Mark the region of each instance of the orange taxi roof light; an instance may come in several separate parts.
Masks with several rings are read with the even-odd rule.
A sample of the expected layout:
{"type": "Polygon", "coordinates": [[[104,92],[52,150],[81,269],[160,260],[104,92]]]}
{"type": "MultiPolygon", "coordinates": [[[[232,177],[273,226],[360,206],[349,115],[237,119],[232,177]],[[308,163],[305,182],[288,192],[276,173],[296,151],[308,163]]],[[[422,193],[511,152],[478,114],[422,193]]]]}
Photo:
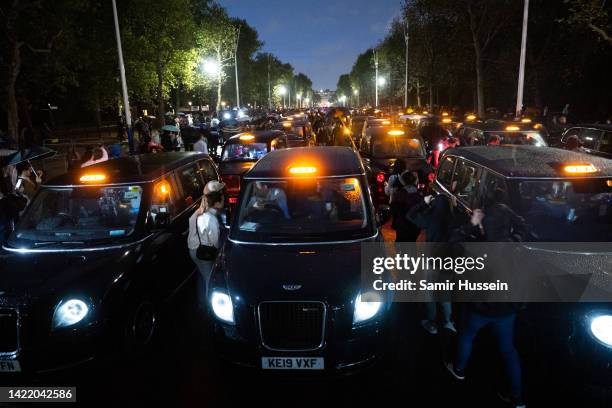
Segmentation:
{"type": "Polygon", "coordinates": [[[504,129],[507,131],[518,131],[521,129],[517,126],[508,126],[504,129]]]}
{"type": "Polygon", "coordinates": [[[390,125],[391,123],[391,121],[387,120],[383,120],[382,123],[384,125],[390,125]]]}
{"type": "Polygon", "coordinates": [[[451,123],[452,121],[452,119],[447,117],[445,118],[443,118],[442,121],[444,123],[451,123]]]}
{"type": "Polygon", "coordinates": [[[521,121],[523,123],[531,123],[532,120],[529,118],[522,118],[521,121]]]}
{"type": "Polygon", "coordinates": [[[293,167],[290,167],[289,172],[292,174],[300,175],[309,174],[313,174],[317,172],[317,168],[313,166],[297,166],[293,167]]]}
{"type": "Polygon", "coordinates": [[[449,113],[447,112],[442,112],[442,116],[447,117],[445,116],[449,116],[449,113]]]}
{"type": "Polygon", "coordinates": [[[168,181],[163,180],[163,181],[158,182],[155,187],[155,189],[156,193],[162,196],[167,196],[170,192],[170,185],[168,181]]]}
{"type": "Polygon", "coordinates": [[[404,135],[405,132],[401,130],[395,129],[387,132],[388,135],[395,136],[399,136],[404,135]]]}
{"type": "Polygon", "coordinates": [[[101,182],[105,180],[106,180],[106,175],[102,174],[84,174],[84,175],[80,177],[80,181],[83,182],[89,183],[90,182],[94,183],[97,182],[101,182]]]}
{"type": "Polygon", "coordinates": [[[248,134],[240,136],[240,140],[247,141],[253,140],[256,137],[253,135],[248,134]]]}
{"type": "Polygon", "coordinates": [[[466,116],[466,119],[469,120],[474,120],[476,119],[476,115],[472,114],[470,114],[466,116]]]}
{"type": "Polygon", "coordinates": [[[584,174],[593,173],[597,172],[597,168],[593,165],[589,163],[577,163],[573,164],[565,165],[564,170],[565,172],[571,174],[584,174]]]}
{"type": "Polygon", "coordinates": [[[293,125],[289,122],[283,122],[283,127],[287,127],[288,128],[292,126],[293,125]]]}

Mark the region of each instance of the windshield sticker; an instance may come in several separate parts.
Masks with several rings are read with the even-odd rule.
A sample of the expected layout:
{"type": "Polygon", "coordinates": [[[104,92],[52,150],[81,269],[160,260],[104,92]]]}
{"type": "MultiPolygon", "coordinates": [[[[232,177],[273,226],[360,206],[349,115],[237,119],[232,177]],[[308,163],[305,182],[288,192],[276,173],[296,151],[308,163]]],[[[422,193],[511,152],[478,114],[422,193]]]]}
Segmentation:
{"type": "Polygon", "coordinates": [[[355,185],[352,183],[348,183],[346,184],[342,184],[341,187],[343,191],[354,191],[355,189],[355,185]]]}
{"type": "Polygon", "coordinates": [[[258,224],[253,222],[245,222],[240,226],[240,230],[246,231],[250,231],[252,232],[257,230],[258,224]]]}
{"type": "Polygon", "coordinates": [[[125,235],[125,230],[121,229],[122,230],[110,230],[109,233],[110,236],[120,236],[125,235]]]}
{"type": "Polygon", "coordinates": [[[140,193],[141,189],[139,186],[130,186],[129,189],[130,192],[135,193],[140,193]]]}
{"type": "Polygon", "coordinates": [[[124,193],[124,198],[125,200],[129,200],[138,199],[140,196],[140,192],[138,191],[130,191],[124,193]]]}

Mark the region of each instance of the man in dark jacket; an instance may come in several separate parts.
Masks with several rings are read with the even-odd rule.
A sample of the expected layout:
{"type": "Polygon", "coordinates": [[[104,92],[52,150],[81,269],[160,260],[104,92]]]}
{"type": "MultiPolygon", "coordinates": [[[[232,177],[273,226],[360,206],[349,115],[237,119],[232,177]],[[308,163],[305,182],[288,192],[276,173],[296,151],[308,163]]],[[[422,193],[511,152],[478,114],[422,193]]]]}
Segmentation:
{"type": "MultiPolygon", "coordinates": [[[[407,214],[407,219],[419,228],[425,229],[427,243],[436,243],[429,245],[429,251],[431,256],[440,256],[444,257],[448,250],[447,245],[449,238],[450,227],[453,219],[453,206],[449,198],[441,193],[435,196],[430,195],[425,196],[422,202],[412,207],[407,214]]],[[[437,301],[426,302],[426,318],[421,321],[422,327],[430,334],[438,334],[437,315],[437,301]]],[[[443,301],[439,303],[442,310],[443,327],[451,331],[456,331],[454,325],[451,320],[451,301],[443,301]]],[[[436,277],[441,279],[441,273],[437,273],[436,277]]]]}
{"type": "MultiPolygon", "coordinates": [[[[484,302],[466,303],[462,309],[462,318],[458,333],[456,355],[454,361],[445,363],[447,369],[455,378],[461,380],[465,379],[465,369],[472,351],[473,341],[480,330],[487,326],[491,327],[495,336],[497,347],[504,361],[507,376],[510,383],[510,394],[500,394],[501,398],[516,407],[524,407],[523,397],[520,360],[514,344],[514,327],[517,313],[524,305],[519,303],[484,302]]],[[[452,235],[452,241],[459,242],[476,242],[489,241],[486,225],[493,225],[504,224],[490,219],[488,223],[484,222],[487,218],[497,218],[501,215],[486,215],[478,209],[473,212],[469,223],[455,230],[452,235]]]]}
{"type": "Polygon", "coordinates": [[[422,201],[421,195],[417,192],[418,179],[414,173],[410,171],[405,171],[394,180],[395,186],[391,187],[396,189],[393,195],[393,199],[390,204],[392,215],[392,227],[396,232],[396,242],[415,242],[420,233],[420,228],[406,218],[408,211],[422,201]]]}

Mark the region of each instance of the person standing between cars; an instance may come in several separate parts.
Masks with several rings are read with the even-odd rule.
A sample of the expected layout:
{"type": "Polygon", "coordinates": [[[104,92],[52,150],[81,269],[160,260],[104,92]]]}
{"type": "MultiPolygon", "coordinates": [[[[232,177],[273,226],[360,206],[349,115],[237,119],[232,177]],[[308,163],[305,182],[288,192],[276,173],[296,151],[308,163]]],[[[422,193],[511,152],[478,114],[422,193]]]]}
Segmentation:
{"type": "Polygon", "coordinates": [[[32,170],[30,164],[27,162],[22,162],[17,165],[18,177],[16,187],[16,191],[27,198],[29,203],[38,189],[38,185],[42,181],[37,177],[36,181],[32,180],[32,170]]]}
{"type": "Polygon", "coordinates": [[[384,189],[385,195],[389,196],[389,204],[391,205],[393,201],[393,195],[401,185],[397,182],[400,176],[406,169],[406,165],[404,161],[398,158],[393,164],[391,170],[391,174],[388,180],[384,185],[384,189]]]}
{"type": "MultiPolygon", "coordinates": [[[[429,251],[431,256],[445,256],[453,217],[453,211],[454,205],[448,197],[442,194],[435,195],[435,197],[431,195],[425,196],[423,200],[411,208],[407,215],[407,219],[419,228],[425,229],[426,240],[429,244],[429,251]]],[[[443,327],[454,332],[456,331],[454,324],[451,320],[452,306],[450,301],[431,301],[426,304],[426,311],[425,318],[421,322],[423,328],[430,334],[438,334],[437,313],[437,303],[439,303],[442,310],[443,327]]]]}
{"type": "Polygon", "coordinates": [[[193,145],[193,151],[202,153],[209,154],[207,141],[203,133],[197,133],[199,134],[199,138],[193,145]]]}
{"type": "Polygon", "coordinates": [[[212,179],[206,184],[200,206],[192,215],[189,220],[188,247],[191,258],[197,267],[200,275],[198,281],[198,297],[201,305],[205,305],[207,289],[213,266],[216,256],[216,251],[220,248],[222,241],[222,224],[220,218],[220,212],[225,203],[225,184],[212,179]]]}
{"type": "Polygon", "coordinates": [[[394,194],[394,199],[391,205],[392,219],[392,227],[396,232],[396,242],[415,242],[420,233],[420,228],[405,218],[409,210],[420,202],[422,198],[417,189],[419,180],[415,173],[407,170],[400,175],[395,182],[398,186],[394,194]]]}
{"type": "MultiPolygon", "coordinates": [[[[473,342],[480,330],[486,327],[490,327],[494,334],[497,347],[502,357],[509,382],[510,393],[498,393],[501,399],[515,407],[524,407],[521,366],[519,356],[514,344],[514,327],[518,311],[523,308],[523,303],[485,302],[464,303],[461,315],[461,323],[459,327],[455,359],[451,362],[444,362],[447,369],[457,380],[464,380],[466,367],[472,352],[473,342]]],[[[491,237],[487,225],[499,225],[504,223],[505,215],[495,214],[485,214],[481,209],[475,209],[469,223],[455,230],[451,241],[456,242],[495,242],[502,237],[491,237]]],[[[502,240],[510,240],[509,236],[502,240]]]]}

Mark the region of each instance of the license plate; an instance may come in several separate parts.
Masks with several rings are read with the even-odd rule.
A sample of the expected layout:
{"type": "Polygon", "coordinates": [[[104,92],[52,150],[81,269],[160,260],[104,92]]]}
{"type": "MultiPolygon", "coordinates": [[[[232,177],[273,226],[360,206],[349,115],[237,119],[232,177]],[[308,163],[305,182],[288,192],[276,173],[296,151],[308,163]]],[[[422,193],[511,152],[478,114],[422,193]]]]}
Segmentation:
{"type": "Polygon", "coordinates": [[[21,368],[19,362],[16,360],[0,360],[0,372],[21,372],[21,368]]]}
{"type": "Polygon", "coordinates": [[[320,357],[262,357],[262,369],[298,370],[324,370],[324,358],[320,357]]]}

